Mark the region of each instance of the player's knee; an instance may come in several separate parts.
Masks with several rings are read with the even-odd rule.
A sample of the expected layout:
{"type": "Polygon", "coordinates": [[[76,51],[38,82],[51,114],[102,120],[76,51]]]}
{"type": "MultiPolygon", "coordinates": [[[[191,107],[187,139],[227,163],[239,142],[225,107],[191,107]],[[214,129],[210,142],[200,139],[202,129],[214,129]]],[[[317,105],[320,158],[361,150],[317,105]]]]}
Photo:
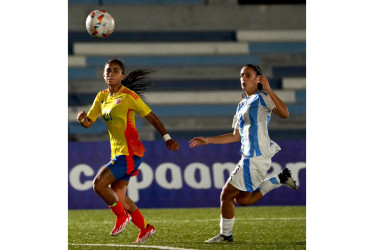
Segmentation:
{"type": "Polygon", "coordinates": [[[220,197],[221,201],[228,200],[233,201],[236,196],[240,193],[240,191],[234,187],[229,183],[226,183],[224,187],[222,189],[220,197]]]}
{"type": "Polygon", "coordinates": [[[233,200],[235,196],[235,194],[224,189],[223,189],[221,193],[220,198],[221,201],[228,200],[233,200]]]}
{"type": "Polygon", "coordinates": [[[220,199],[221,201],[229,199],[229,195],[226,191],[225,193],[225,189],[222,189],[220,196],[220,199]]]}
{"type": "Polygon", "coordinates": [[[101,187],[100,183],[99,178],[94,178],[92,188],[93,186],[93,190],[96,192],[99,192],[101,188],[101,187]]]}

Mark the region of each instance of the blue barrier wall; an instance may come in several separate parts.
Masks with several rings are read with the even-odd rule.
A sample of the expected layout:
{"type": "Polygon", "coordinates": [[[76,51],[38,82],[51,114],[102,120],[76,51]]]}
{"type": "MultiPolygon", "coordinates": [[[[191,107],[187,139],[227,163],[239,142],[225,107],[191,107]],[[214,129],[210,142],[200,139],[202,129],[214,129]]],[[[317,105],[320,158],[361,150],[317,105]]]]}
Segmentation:
{"type": "MultiPolygon", "coordinates": [[[[219,198],[221,189],[230,173],[235,167],[240,158],[239,151],[241,144],[237,143],[222,145],[209,145],[192,149],[188,148],[188,141],[181,141],[180,151],[174,153],[167,150],[163,141],[144,141],[146,151],[138,176],[132,178],[128,190],[128,194],[140,208],[170,208],[193,207],[219,207],[219,198]]],[[[69,142],[69,152],[68,169],[69,173],[68,194],[68,209],[94,209],[107,208],[106,204],[92,189],[92,181],[99,169],[109,161],[110,153],[110,147],[109,142],[69,142]]],[[[277,174],[285,167],[290,168],[301,187],[296,191],[286,187],[281,187],[269,193],[255,205],[306,205],[306,140],[283,140],[277,142],[283,149],[274,156],[272,167],[269,171],[269,175],[277,174]]]]}

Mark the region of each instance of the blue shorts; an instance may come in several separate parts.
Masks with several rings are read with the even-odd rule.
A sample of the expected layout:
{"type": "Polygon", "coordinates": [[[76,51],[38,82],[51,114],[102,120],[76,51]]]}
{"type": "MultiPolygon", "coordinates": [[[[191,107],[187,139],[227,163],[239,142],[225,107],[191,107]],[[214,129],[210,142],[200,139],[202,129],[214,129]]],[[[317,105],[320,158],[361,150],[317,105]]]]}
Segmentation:
{"type": "Polygon", "coordinates": [[[142,158],[135,155],[131,156],[122,155],[118,155],[105,165],[108,167],[116,179],[117,180],[129,181],[130,177],[135,176],[138,174],[138,169],[142,161],[142,158]]]}

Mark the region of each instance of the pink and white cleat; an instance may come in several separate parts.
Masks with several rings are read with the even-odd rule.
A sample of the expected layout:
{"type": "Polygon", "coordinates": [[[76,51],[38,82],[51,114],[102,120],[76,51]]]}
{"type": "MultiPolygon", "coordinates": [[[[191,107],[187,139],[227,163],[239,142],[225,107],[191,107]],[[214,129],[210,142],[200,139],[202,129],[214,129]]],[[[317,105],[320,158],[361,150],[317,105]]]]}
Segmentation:
{"type": "Polygon", "coordinates": [[[113,236],[115,236],[123,232],[128,223],[130,223],[132,219],[130,214],[128,212],[126,216],[117,217],[115,225],[110,235],[113,236]]]}
{"type": "Polygon", "coordinates": [[[140,232],[136,241],[132,243],[138,243],[140,244],[145,242],[152,236],[156,233],[156,231],[154,227],[150,224],[148,224],[147,228],[141,231],[140,232]]]}

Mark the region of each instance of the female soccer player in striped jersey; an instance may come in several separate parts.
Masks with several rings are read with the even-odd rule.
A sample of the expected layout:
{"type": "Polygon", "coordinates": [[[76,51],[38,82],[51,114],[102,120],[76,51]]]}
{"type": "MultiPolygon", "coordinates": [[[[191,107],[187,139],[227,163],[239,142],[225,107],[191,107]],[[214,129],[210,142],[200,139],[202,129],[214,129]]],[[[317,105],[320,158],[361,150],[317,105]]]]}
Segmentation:
{"type": "Polygon", "coordinates": [[[240,75],[241,87],[246,92],[238,106],[233,121],[233,133],[210,137],[196,137],[190,140],[190,147],[193,148],[201,145],[212,144],[223,144],[241,141],[241,159],[222,189],[220,200],[221,204],[220,234],[206,241],[208,243],[233,241],[232,230],[235,218],[235,203],[242,206],[250,205],[258,201],[267,193],[283,184],[296,190],[297,186],[290,172],[286,167],[279,175],[264,179],[271,165],[271,159],[280,148],[277,144],[270,139],[268,133],[268,125],[271,116],[271,112],[282,118],[287,118],[289,114],[287,106],[278,97],[272,90],[266,77],[262,75],[260,67],[256,65],[247,64],[241,70],[240,75]]]}
{"type": "Polygon", "coordinates": [[[127,224],[131,221],[141,230],[135,243],[143,243],[156,232],[154,227],[146,222],[139,210],[131,199],[126,196],[126,191],[130,178],[138,174],[138,168],[145,150],[138,137],[138,133],[135,124],[135,112],[147,119],[163,137],[169,150],[176,151],[179,149],[179,144],[170,137],[162,123],[146,104],[142,101],[144,91],[148,88],[149,83],[141,81],[146,78],[149,72],[142,70],[135,70],[126,75],[124,64],[120,60],[114,59],[107,61],[104,70],[103,77],[108,86],[106,90],[100,91],[97,95],[89,112],[80,111],[77,116],[78,121],[83,127],[87,128],[91,127],[100,114],[105,121],[110,135],[111,153],[111,161],[98,172],[93,182],[93,188],[98,195],[107,203],[112,211],[116,216],[116,222],[111,234],[113,236],[120,234],[125,228],[127,224]]]}

